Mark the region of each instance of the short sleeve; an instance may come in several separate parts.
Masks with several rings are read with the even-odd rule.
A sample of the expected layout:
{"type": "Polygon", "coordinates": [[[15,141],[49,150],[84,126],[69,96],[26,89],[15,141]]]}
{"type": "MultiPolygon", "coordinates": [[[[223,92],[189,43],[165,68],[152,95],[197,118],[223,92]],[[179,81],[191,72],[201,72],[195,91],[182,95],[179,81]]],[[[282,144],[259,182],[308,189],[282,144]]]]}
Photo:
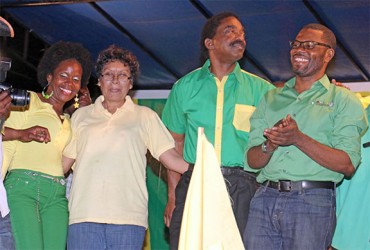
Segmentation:
{"type": "Polygon", "coordinates": [[[162,114],[162,120],[165,125],[169,130],[179,134],[184,134],[186,130],[186,117],[184,113],[182,108],[183,108],[182,104],[184,100],[184,94],[182,90],[181,92],[181,82],[176,82],[173,87],[168,98],[163,111],[162,114]]]}
{"type": "Polygon", "coordinates": [[[65,156],[72,159],[76,159],[77,155],[77,131],[78,121],[77,116],[78,116],[77,112],[74,113],[76,114],[72,116],[71,120],[72,136],[70,141],[64,149],[63,154],[63,156],[65,156]]]}
{"type": "Polygon", "coordinates": [[[153,157],[157,159],[158,160],[161,154],[170,149],[175,147],[175,144],[173,138],[164,125],[157,114],[153,111],[151,111],[148,117],[149,117],[147,123],[146,128],[148,137],[147,142],[147,146],[153,157]]]}

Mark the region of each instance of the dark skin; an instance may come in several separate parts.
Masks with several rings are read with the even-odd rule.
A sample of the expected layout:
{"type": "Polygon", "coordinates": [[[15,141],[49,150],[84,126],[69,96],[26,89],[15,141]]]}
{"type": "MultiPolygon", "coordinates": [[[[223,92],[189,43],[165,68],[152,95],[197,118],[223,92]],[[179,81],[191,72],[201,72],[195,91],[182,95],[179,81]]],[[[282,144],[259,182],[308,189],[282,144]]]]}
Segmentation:
{"type": "MultiPolygon", "coordinates": [[[[350,176],[354,173],[355,169],[349,157],[344,151],[329,147],[318,142],[300,131],[296,121],[288,114],[283,120],[281,124],[264,130],[264,135],[267,139],[266,143],[268,152],[273,152],[277,147],[284,146],[294,145],[313,160],[322,166],[329,169],[343,174],[346,176],[350,176]]],[[[302,48],[292,49],[290,53],[292,66],[294,72],[296,76],[296,82],[295,89],[297,93],[301,93],[311,88],[312,85],[324,75],[328,64],[334,55],[334,50],[330,48],[316,46],[313,50],[306,50],[302,48]]],[[[263,153],[261,149],[261,144],[250,149],[247,153],[248,164],[253,168],[259,169],[265,167],[271,158],[272,154],[263,153]]],[[[311,41],[326,42],[321,39],[322,35],[321,31],[309,29],[304,29],[299,32],[296,39],[302,41],[311,41]]]]}
{"type": "Polygon", "coordinates": [[[2,91],[0,94],[0,115],[1,119],[5,119],[4,120],[9,116],[11,108],[11,98],[6,91],[2,91]]]}
{"type": "MultiPolygon", "coordinates": [[[[78,93],[78,108],[90,105],[92,102],[89,90],[87,86],[83,86],[78,93]]],[[[70,115],[72,115],[75,110],[76,112],[77,108],[75,106],[75,102],[73,102],[73,103],[64,109],[64,112],[70,115]]]]}
{"type": "MultiPolygon", "coordinates": [[[[35,126],[27,129],[21,130],[17,130],[5,127],[5,134],[3,138],[4,141],[9,140],[18,140],[24,142],[29,142],[34,141],[38,142],[47,143],[51,141],[50,135],[47,129],[41,126],[35,126]]],[[[79,103],[79,107],[83,107],[91,104],[91,98],[89,94],[87,87],[85,87],[86,90],[82,91],[78,102],[79,103]]],[[[67,108],[70,108],[64,111],[69,114],[69,112],[67,111],[72,111],[70,115],[77,109],[72,105],[67,108]]]]}
{"type": "MultiPolygon", "coordinates": [[[[242,58],[245,50],[246,42],[244,35],[244,28],[240,22],[234,17],[228,17],[223,19],[217,29],[214,38],[205,38],[204,43],[209,53],[209,58],[211,63],[210,70],[219,80],[233,71],[236,65],[236,62],[242,58]]],[[[167,227],[169,227],[174,209],[175,209],[175,189],[180,179],[181,175],[175,172],[167,170],[168,184],[168,200],[164,214],[164,221],[167,227]]],[[[170,132],[175,141],[175,148],[178,153],[182,155],[183,154],[183,150],[185,138],[185,134],[178,134],[171,131],[170,132]]]]}
{"type": "MultiPolygon", "coordinates": [[[[63,122],[63,107],[65,103],[73,98],[80,89],[82,74],[82,68],[79,62],[74,59],[68,59],[60,62],[53,72],[47,75],[47,81],[49,85],[46,93],[52,96],[48,99],[44,98],[41,93],[38,93],[39,98],[44,102],[50,104],[53,108],[53,109],[63,122]]],[[[34,141],[42,143],[47,143],[51,141],[51,137],[47,128],[40,126],[35,126],[21,130],[17,130],[5,127],[5,134],[3,140],[18,140],[24,142],[29,142],[34,141]]]]}
{"type": "Polygon", "coordinates": [[[12,129],[12,128],[5,127],[5,131],[3,139],[4,141],[13,140],[17,140],[23,142],[29,142],[34,141],[42,143],[47,143],[51,141],[50,135],[47,128],[45,128],[41,126],[34,126],[29,128],[21,130],[12,129]]]}
{"type": "Polygon", "coordinates": [[[67,59],[69,60],[62,61],[53,72],[47,75],[47,81],[50,83],[46,92],[50,94],[53,93],[49,99],[44,98],[41,93],[37,93],[42,101],[50,104],[58,116],[63,116],[63,108],[66,102],[74,98],[78,92],[80,88],[82,75],[82,68],[78,61],[74,59],[67,59]]]}
{"type": "MultiPolygon", "coordinates": [[[[173,212],[175,208],[175,202],[176,198],[175,194],[175,190],[178,183],[180,181],[181,175],[174,171],[168,170],[167,171],[167,175],[168,195],[168,199],[164,213],[164,222],[167,227],[169,228],[172,217],[173,212]]],[[[175,141],[175,149],[182,157],[183,155],[183,151],[185,136],[184,134],[177,134],[173,132],[170,131],[171,134],[175,141]]]]}

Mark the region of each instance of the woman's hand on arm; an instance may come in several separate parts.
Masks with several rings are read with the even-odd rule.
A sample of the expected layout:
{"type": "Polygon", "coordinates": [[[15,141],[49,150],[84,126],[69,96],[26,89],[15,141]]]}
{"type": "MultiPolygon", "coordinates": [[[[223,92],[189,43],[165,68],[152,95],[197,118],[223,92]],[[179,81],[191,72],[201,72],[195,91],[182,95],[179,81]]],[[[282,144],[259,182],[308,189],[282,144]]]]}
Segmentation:
{"type": "Polygon", "coordinates": [[[4,128],[4,132],[3,141],[16,140],[18,140],[22,142],[29,142],[34,141],[42,143],[47,143],[51,141],[51,138],[48,129],[44,127],[38,126],[34,126],[26,129],[15,129],[7,127],[4,128]]]}

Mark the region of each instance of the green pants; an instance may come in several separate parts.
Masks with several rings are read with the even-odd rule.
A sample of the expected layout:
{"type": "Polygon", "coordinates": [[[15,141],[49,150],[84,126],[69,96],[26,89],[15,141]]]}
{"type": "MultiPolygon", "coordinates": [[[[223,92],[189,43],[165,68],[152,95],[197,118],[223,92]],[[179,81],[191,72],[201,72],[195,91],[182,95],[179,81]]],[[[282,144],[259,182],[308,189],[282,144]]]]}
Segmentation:
{"type": "Polygon", "coordinates": [[[61,249],[65,250],[68,224],[68,213],[67,200],[65,196],[65,182],[63,177],[55,177],[38,172],[27,170],[13,170],[6,176],[5,184],[9,206],[11,211],[11,219],[13,235],[15,240],[17,249],[61,249]]]}

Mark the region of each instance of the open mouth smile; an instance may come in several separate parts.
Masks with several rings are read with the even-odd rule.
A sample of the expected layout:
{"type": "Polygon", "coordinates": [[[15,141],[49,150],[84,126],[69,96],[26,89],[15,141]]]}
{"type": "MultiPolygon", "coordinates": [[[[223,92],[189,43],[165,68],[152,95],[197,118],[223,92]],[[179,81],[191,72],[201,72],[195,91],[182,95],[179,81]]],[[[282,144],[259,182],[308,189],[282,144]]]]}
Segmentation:
{"type": "Polygon", "coordinates": [[[61,89],[63,93],[67,95],[69,95],[73,92],[71,90],[63,88],[60,88],[60,91],[61,89]]]}

